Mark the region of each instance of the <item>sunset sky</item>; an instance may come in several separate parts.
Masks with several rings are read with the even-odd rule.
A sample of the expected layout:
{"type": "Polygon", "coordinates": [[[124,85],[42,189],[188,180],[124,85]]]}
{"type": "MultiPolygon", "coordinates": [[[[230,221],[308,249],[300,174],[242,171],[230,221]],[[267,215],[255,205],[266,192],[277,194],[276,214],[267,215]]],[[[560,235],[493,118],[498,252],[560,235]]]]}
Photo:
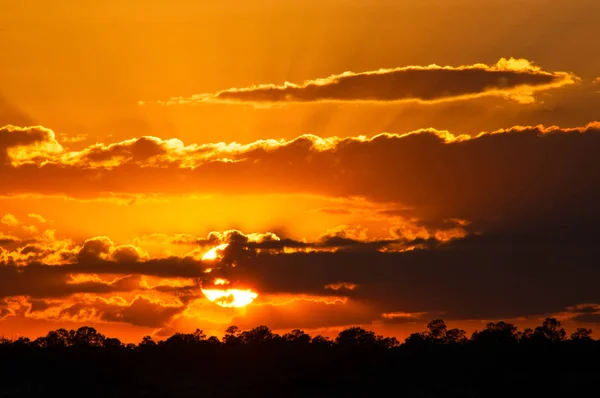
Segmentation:
{"type": "Polygon", "coordinates": [[[599,0],[171,0],[21,0],[0,4],[0,335],[38,337],[53,329],[89,326],[128,342],[139,342],[144,334],[160,338],[198,328],[220,337],[229,324],[245,329],[264,324],[277,332],[300,328],[312,334],[332,335],[355,324],[402,339],[436,317],[470,332],[496,320],[510,321],[523,328],[538,325],[547,315],[559,318],[567,329],[585,327],[600,330],[600,48],[599,0]]]}

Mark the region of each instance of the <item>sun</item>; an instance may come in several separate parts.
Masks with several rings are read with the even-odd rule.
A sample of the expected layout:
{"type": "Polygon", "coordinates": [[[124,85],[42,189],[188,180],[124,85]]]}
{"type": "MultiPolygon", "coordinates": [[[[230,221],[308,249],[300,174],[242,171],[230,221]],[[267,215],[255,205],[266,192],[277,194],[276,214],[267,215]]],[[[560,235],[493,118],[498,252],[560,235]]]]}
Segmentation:
{"type": "MultiPolygon", "coordinates": [[[[246,306],[253,302],[256,297],[258,297],[258,294],[250,289],[245,290],[229,288],[229,289],[210,288],[208,289],[201,289],[202,292],[206,297],[209,300],[220,306],[228,308],[238,308],[246,306]]],[[[216,278],[213,282],[213,286],[221,286],[230,284],[229,280],[222,278],[216,278]]]]}
{"type": "Polygon", "coordinates": [[[219,257],[219,252],[225,249],[228,245],[229,244],[221,244],[211,249],[204,254],[202,258],[203,261],[210,261],[215,260],[219,257]]]}
{"type": "Polygon", "coordinates": [[[222,307],[229,308],[238,308],[247,306],[251,303],[258,297],[258,293],[254,292],[249,289],[244,290],[238,289],[201,289],[202,293],[206,296],[207,299],[222,307]]]}

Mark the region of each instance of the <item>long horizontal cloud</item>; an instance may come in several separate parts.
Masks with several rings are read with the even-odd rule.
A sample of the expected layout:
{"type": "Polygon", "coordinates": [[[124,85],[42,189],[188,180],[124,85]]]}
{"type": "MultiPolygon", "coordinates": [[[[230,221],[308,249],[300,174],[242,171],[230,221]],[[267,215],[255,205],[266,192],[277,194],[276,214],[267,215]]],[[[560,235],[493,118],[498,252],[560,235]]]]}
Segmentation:
{"type": "Polygon", "coordinates": [[[522,102],[533,102],[533,92],[545,90],[575,83],[579,79],[572,74],[564,72],[547,72],[524,59],[501,59],[496,65],[477,64],[457,67],[432,65],[402,67],[357,73],[347,72],[329,77],[306,81],[302,84],[286,83],[282,85],[264,84],[242,88],[232,88],[213,94],[200,94],[189,97],[175,97],[165,101],[158,101],[162,105],[189,104],[215,101],[234,102],[253,102],[264,103],[330,101],[419,101],[426,102],[470,98],[482,96],[504,96],[522,102]]]}
{"type": "MultiPolygon", "coordinates": [[[[255,257],[260,253],[278,253],[304,251],[323,251],[332,252],[341,251],[364,252],[404,250],[408,247],[425,244],[431,247],[442,242],[433,238],[428,240],[421,239],[410,241],[403,239],[362,240],[350,237],[343,231],[327,234],[315,242],[303,242],[288,238],[280,238],[272,233],[256,233],[247,235],[235,230],[221,232],[212,232],[205,238],[186,236],[175,236],[164,242],[190,247],[186,254],[157,257],[148,256],[142,247],[131,245],[116,245],[107,237],[93,237],[79,244],[67,239],[50,239],[46,236],[25,240],[13,239],[0,242],[0,297],[25,296],[37,298],[64,297],[78,293],[89,293],[104,294],[137,291],[146,292],[150,291],[177,294],[179,298],[198,295],[200,286],[211,283],[215,277],[227,276],[227,266],[255,257]],[[203,254],[214,247],[222,247],[218,252],[218,261],[202,261],[203,254]],[[146,276],[158,278],[155,282],[147,280],[146,276]],[[209,268],[215,272],[206,273],[209,268]]],[[[336,289],[322,287],[322,292],[327,295],[337,294],[341,285],[336,289]]]]}
{"type": "Polygon", "coordinates": [[[137,295],[130,301],[124,299],[119,296],[113,296],[106,298],[90,294],[77,294],[60,300],[54,299],[42,299],[23,296],[15,296],[8,299],[0,300],[0,320],[12,316],[19,316],[31,319],[58,322],[62,321],[84,323],[112,322],[127,323],[138,326],[159,328],[168,323],[176,315],[182,312],[186,307],[180,303],[173,303],[165,302],[155,298],[137,295]]]}
{"type": "MultiPolygon", "coordinates": [[[[118,321],[109,314],[116,312],[126,317],[125,307],[133,303],[106,306],[100,299],[74,301],[71,297],[78,294],[106,297],[127,294],[146,297],[165,295],[172,301],[162,313],[166,319],[185,310],[186,306],[202,296],[199,287],[215,278],[227,278],[233,286],[250,286],[265,297],[282,295],[292,297],[345,297],[347,308],[336,299],[332,301],[350,318],[336,318],[340,324],[367,321],[389,321],[389,314],[441,314],[447,319],[495,319],[561,312],[565,307],[586,303],[600,303],[597,282],[600,278],[600,259],[595,240],[587,231],[533,231],[529,234],[512,233],[475,235],[442,244],[409,251],[395,252],[375,250],[349,251],[271,251],[250,245],[246,235],[236,233],[237,238],[229,239],[231,251],[223,250],[221,257],[211,261],[203,261],[193,255],[186,257],[148,258],[106,255],[117,250],[91,250],[90,245],[103,240],[93,239],[79,246],[78,254],[69,258],[69,262],[61,264],[0,265],[0,291],[4,300],[21,296],[33,300],[68,301],[68,306],[61,304],[60,316],[71,317],[86,313],[85,308],[101,313],[104,321],[118,321]]],[[[252,310],[260,320],[285,312],[285,308],[266,302],[261,309],[252,310]]],[[[322,300],[302,299],[294,308],[321,308],[327,315],[333,307],[322,300]]],[[[156,325],[157,321],[127,318],[139,325],[156,325]]],[[[287,313],[285,323],[291,327],[294,319],[287,313]]],[[[147,308],[150,304],[142,300],[136,306],[147,308]]]]}
{"type": "Polygon", "coordinates": [[[184,145],[179,141],[146,137],[109,145],[95,145],[79,152],[46,152],[30,162],[9,157],[9,163],[0,168],[0,194],[59,194],[87,198],[117,193],[142,194],[179,194],[304,193],[339,197],[361,196],[373,201],[397,203],[409,209],[408,213],[424,219],[441,220],[456,218],[479,222],[490,222],[494,220],[515,221],[549,216],[581,219],[599,216],[596,204],[600,198],[600,168],[594,167],[600,146],[600,123],[594,122],[585,127],[564,129],[556,127],[515,127],[473,137],[453,135],[447,132],[428,129],[402,135],[383,134],[370,138],[363,137],[322,139],[314,136],[303,136],[291,141],[265,140],[245,145],[227,144],[184,145]]]}

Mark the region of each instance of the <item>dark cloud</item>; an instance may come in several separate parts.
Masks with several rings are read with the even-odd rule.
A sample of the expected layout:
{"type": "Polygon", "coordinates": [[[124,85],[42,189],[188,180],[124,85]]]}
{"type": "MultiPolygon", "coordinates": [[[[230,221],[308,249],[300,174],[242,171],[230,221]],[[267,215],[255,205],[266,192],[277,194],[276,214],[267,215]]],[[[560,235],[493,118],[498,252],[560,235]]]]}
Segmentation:
{"type": "Polygon", "coordinates": [[[0,320],[2,320],[9,316],[14,315],[14,311],[11,310],[9,303],[9,301],[5,299],[0,299],[0,320]]]}
{"type": "Polygon", "coordinates": [[[443,319],[447,315],[443,312],[420,312],[416,313],[398,312],[389,312],[387,313],[383,313],[380,318],[375,322],[381,324],[412,324],[414,323],[425,324],[434,319],[443,319]]]}
{"type": "Polygon", "coordinates": [[[587,323],[592,323],[596,324],[600,323],[600,313],[590,313],[586,314],[581,314],[574,317],[573,320],[578,322],[587,323]]]}
{"type": "Polygon", "coordinates": [[[231,260],[243,252],[255,254],[259,251],[273,251],[278,252],[289,249],[317,250],[321,249],[348,250],[379,250],[392,245],[411,245],[424,243],[420,240],[409,240],[401,238],[395,239],[381,239],[367,240],[354,237],[352,232],[343,228],[324,234],[316,241],[303,241],[286,238],[281,238],[272,233],[258,234],[245,234],[237,230],[228,230],[223,233],[211,232],[207,238],[198,238],[192,239],[188,237],[178,238],[172,243],[188,245],[198,245],[202,247],[212,247],[225,244],[229,245],[221,250],[226,258],[229,256],[231,260]]]}
{"type": "Polygon", "coordinates": [[[122,290],[107,284],[90,281],[79,283],[70,283],[69,270],[59,266],[55,266],[36,264],[32,264],[24,267],[7,265],[0,265],[0,297],[20,296],[21,295],[40,298],[49,297],[64,297],[78,292],[101,293],[105,293],[122,290]]]}
{"type": "Polygon", "coordinates": [[[19,239],[15,237],[2,234],[0,234],[0,248],[5,247],[5,248],[9,248],[12,246],[18,245],[21,241],[19,239]]]}
{"type": "Polygon", "coordinates": [[[25,128],[8,125],[0,128],[0,168],[11,160],[16,156],[9,156],[9,150],[21,147],[29,147],[30,153],[26,156],[29,161],[36,157],[45,155],[49,152],[53,152],[62,149],[56,140],[53,131],[41,126],[27,127],[25,128]]]}
{"type": "Polygon", "coordinates": [[[567,307],[566,312],[560,315],[565,316],[565,315],[575,322],[588,323],[600,323],[600,304],[581,304],[579,305],[571,306],[567,307]]]}
{"type": "Polygon", "coordinates": [[[129,261],[113,261],[100,259],[92,262],[80,263],[76,263],[68,266],[71,272],[78,272],[83,273],[87,272],[105,274],[127,274],[150,275],[168,278],[173,277],[194,278],[202,275],[204,267],[199,261],[189,257],[172,257],[161,259],[151,259],[133,262],[129,261]]]}
{"type": "Polygon", "coordinates": [[[51,163],[40,167],[32,165],[0,168],[0,176],[6,183],[0,187],[1,194],[33,193],[64,194],[80,197],[96,197],[113,192],[133,194],[248,193],[308,193],[340,197],[361,196],[376,202],[396,203],[410,215],[426,220],[440,221],[452,218],[470,220],[476,226],[483,223],[528,223],[536,219],[598,217],[596,204],[600,198],[600,169],[595,167],[597,154],[600,149],[600,124],[592,123],[586,127],[571,129],[532,127],[518,127],[469,138],[432,130],[425,130],[405,135],[384,134],[368,139],[355,138],[322,140],[308,135],[289,142],[260,142],[241,147],[232,152],[211,148],[207,159],[194,157],[193,150],[169,152],[170,163],[157,166],[152,160],[145,166],[127,162],[98,168],[72,159],[73,164],[51,163]],[[234,161],[219,161],[224,156],[234,161]]]}
{"type": "Polygon", "coordinates": [[[348,72],[299,84],[287,83],[280,85],[266,84],[243,88],[233,88],[213,94],[199,94],[188,98],[178,97],[158,103],[170,105],[192,103],[207,101],[260,102],[354,101],[399,101],[414,100],[427,102],[440,100],[457,99],[489,95],[511,96],[519,102],[533,102],[532,92],[573,84],[580,79],[571,74],[563,72],[550,73],[533,66],[531,62],[523,59],[511,59],[502,59],[495,65],[476,64],[471,66],[449,67],[441,67],[436,65],[403,67],[358,73],[348,72]]]}
{"type": "Polygon", "coordinates": [[[302,294],[325,295],[330,294],[325,286],[341,280],[357,284],[356,288],[343,294],[354,300],[369,303],[383,313],[401,312],[408,313],[443,313],[445,319],[508,319],[522,316],[560,312],[568,305],[590,302],[600,302],[600,293],[596,286],[600,276],[600,257],[593,239],[584,239],[588,231],[542,232],[544,226],[538,230],[532,229],[526,233],[509,233],[467,237],[433,248],[396,253],[367,252],[361,253],[322,253],[266,254],[241,260],[235,268],[228,270],[230,279],[242,279],[265,294],[302,294]]]}
{"type": "Polygon", "coordinates": [[[122,322],[132,324],[137,326],[156,327],[162,326],[170,320],[175,315],[179,313],[184,309],[184,305],[176,306],[167,306],[160,303],[151,301],[146,298],[137,296],[131,303],[114,302],[98,299],[91,302],[77,302],[67,306],[61,310],[59,317],[67,317],[74,318],[83,317],[82,321],[90,320],[110,322],[122,322]]]}
{"type": "MultiPolygon", "coordinates": [[[[243,234],[238,231],[210,235],[221,237],[212,243],[219,244],[225,239],[230,245],[221,251],[221,258],[208,263],[189,257],[175,257],[159,259],[133,259],[129,257],[105,257],[106,249],[90,250],[91,244],[83,244],[80,253],[101,253],[96,257],[74,256],[74,262],[61,265],[43,265],[34,263],[24,266],[0,265],[0,291],[4,297],[25,296],[33,298],[66,298],[77,293],[103,294],[141,291],[162,293],[177,298],[183,307],[200,296],[200,286],[222,276],[232,283],[227,287],[250,286],[265,297],[273,296],[307,297],[306,302],[297,303],[298,309],[312,314],[310,308],[329,315],[333,308],[344,308],[335,316],[326,315],[327,325],[363,322],[366,318],[383,323],[414,322],[418,314],[438,314],[449,320],[484,319],[508,319],[530,315],[559,313],[567,306],[600,302],[597,282],[600,278],[600,260],[593,225],[554,222],[552,229],[547,224],[531,225],[527,228],[470,235],[443,243],[425,244],[416,249],[402,252],[385,251],[382,241],[372,243],[330,234],[311,244],[288,239],[276,239],[270,234],[243,234]],[[141,274],[163,278],[183,278],[194,283],[160,285],[152,287],[141,285],[141,274]],[[349,301],[344,307],[326,305],[326,300],[333,300],[339,296],[349,301]],[[414,314],[412,317],[391,316],[386,318],[383,314],[414,314]],[[306,252],[306,247],[333,248],[306,252]],[[301,245],[295,252],[283,251],[282,247],[290,248],[301,245]],[[211,274],[204,273],[207,267],[213,268],[211,274]],[[126,276],[114,279],[113,275],[126,276]]],[[[249,309],[259,319],[270,320],[275,324],[301,326],[290,315],[277,319],[287,309],[265,302],[260,309],[249,309]]],[[[140,301],[140,312],[129,313],[121,309],[117,313],[137,324],[143,324],[136,316],[142,317],[149,304],[140,301]]],[[[593,310],[581,305],[571,312],[571,318],[584,319],[593,310]]],[[[104,320],[109,320],[111,312],[104,309],[104,320]]],[[[177,311],[173,310],[165,312],[166,319],[177,311]]],[[[318,323],[326,321],[313,314],[318,323]]],[[[251,317],[244,322],[256,322],[251,317]]]]}

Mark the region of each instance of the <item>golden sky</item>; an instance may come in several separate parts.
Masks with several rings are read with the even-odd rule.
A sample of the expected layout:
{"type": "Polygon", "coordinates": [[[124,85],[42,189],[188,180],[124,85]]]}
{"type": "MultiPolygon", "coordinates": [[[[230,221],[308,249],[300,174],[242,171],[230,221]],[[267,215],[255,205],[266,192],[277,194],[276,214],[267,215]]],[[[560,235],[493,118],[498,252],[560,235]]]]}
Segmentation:
{"type": "Polygon", "coordinates": [[[24,0],[0,5],[0,335],[37,337],[51,329],[88,325],[127,341],[199,329],[220,336],[229,324],[247,328],[264,324],[276,330],[302,329],[329,335],[354,324],[401,338],[437,317],[471,331],[500,318],[527,327],[552,314],[569,326],[600,326],[600,259],[596,246],[600,193],[600,54],[597,50],[600,4],[595,0],[313,0],[129,1],[24,0]]]}

